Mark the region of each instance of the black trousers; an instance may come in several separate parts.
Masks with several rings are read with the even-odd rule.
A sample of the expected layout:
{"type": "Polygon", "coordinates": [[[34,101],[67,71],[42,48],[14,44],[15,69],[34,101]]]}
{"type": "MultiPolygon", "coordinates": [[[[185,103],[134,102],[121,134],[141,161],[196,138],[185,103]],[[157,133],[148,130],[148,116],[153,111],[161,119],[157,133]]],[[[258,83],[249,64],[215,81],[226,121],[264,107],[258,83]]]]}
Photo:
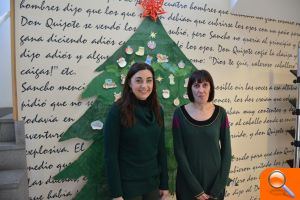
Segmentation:
{"type": "Polygon", "coordinates": [[[157,190],[159,189],[155,190],[151,192],[144,194],[143,195],[130,198],[126,198],[125,200],[158,200],[160,199],[159,190],[157,190]]]}

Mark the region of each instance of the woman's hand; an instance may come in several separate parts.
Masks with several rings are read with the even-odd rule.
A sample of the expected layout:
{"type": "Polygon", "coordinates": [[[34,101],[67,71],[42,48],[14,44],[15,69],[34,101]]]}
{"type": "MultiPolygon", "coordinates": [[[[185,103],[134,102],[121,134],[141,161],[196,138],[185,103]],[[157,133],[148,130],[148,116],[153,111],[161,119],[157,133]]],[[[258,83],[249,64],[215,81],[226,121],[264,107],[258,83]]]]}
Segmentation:
{"type": "Polygon", "coordinates": [[[116,197],[118,198],[114,198],[111,200],[124,200],[123,197],[116,197]]]}
{"type": "Polygon", "coordinates": [[[160,198],[162,200],[168,200],[169,196],[169,191],[167,190],[159,190],[160,198]]]}
{"type": "Polygon", "coordinates": [[[207,200],[211,197],[205,193],[202,194],[195,199],[199,200],[207,200]]]}

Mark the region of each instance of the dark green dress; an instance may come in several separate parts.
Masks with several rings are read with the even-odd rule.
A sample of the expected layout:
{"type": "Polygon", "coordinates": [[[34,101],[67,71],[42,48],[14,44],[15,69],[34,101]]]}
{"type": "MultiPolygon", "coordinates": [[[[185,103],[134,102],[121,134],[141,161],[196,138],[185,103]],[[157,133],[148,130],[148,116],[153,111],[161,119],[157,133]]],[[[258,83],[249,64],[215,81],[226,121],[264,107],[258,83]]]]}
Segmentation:
{"type": "Polygon", "coordinates": [[[130,128],[126,128],[121,125],[120,107],[116,104],[112,106],[104,124],[104,136],[105,160],[108,182],[112,197],[117,197],[122,196],[125,198],[129,198],[142,195],[157,189],[168,189],[168,184],[167,161],[165,148],[164,127],[160,127],[156,120],[154,113],[149,107],[147,102],[135,100],[134,104],[135,118],[135,124],[130,128]]]}
{"type": "Polygon", "coordinates": [[[229,173],[231,161],[231,149],[229,125],[225,109],[219,106],[215,105],[215,110],[212,116],[208,120],[202,121],[194,120],[187,112],[183,106],[175,110],[173,118],[173,129],[174,151],[178,165],[176,181],[176,194],[177,200],[191,200],[204,192],[207,194],[220,199],[224,199],[224,192],[229,173]]]}

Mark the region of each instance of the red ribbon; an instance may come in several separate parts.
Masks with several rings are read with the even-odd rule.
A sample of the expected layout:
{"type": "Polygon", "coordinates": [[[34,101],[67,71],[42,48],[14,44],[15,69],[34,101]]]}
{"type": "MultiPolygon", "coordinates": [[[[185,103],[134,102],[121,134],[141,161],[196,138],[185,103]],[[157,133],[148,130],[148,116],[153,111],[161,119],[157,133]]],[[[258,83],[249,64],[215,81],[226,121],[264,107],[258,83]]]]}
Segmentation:
{"type": "Polygon", "coordinates": [[[163,5],[164,0],[141,0],[141,2],[140,3],[144,10],[143,14],[141,15],[144,17],[149,16],[152,20],[156,21],[156,20],[159,14],[160,15],[166,13],[162,7],[163,5]]]}

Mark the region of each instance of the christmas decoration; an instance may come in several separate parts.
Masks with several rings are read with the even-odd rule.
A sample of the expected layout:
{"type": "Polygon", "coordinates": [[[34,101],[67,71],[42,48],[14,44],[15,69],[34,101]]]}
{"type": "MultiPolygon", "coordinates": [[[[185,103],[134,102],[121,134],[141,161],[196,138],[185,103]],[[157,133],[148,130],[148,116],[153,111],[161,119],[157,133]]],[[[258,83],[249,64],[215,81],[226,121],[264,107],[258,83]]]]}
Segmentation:
{"type": "Polygon", "coordinates": [[[175,106],[179,106],[180,105],[180,101],[178,97],[175,99],[174,99],[173,103],[175,106]]]}
{"type": "Polygon", "coordinates": [[[139,56],[143,56],[145,51],[144,47],[141,47],[141,45],[138,49],[138,50],[135,54],[139,56]]]}
{"type": "Polygon", "coordinates": [[[182,69],[186,66],[185,65],[183,61],[182,60],[178,63],[178,67],[182,69]]]}
{"type": "Polygon", "coordinates": [[[168,89],[164,89],[163,91],[162,89],[162,95],[164,99],[168,99],[170,96],[170,91],[168,89]]]}
{"type": "Polygon", "coordinates": [[[171,126],[172,117],[174,109],[181,104],[189,102],[187,98],[185,84],[188,77],[196,68],[169,36],[163,27],[160,20],[155,17],[160,14],[165,13],[161,7],[163,1],[142,1],[142,5],[146,7],[144,14],[149,17],[145,18],[133,35],[102,64],[95,71],[99,73],[86,87],[82,94],[83,99],[95,97],[94,101],[85,113],[74,123],[69,128],[61,137],[60,142],[74,138],[78,138],[91,142],[89,148],[82,153],[79,158],[69,165],[54,177],[57,179],[77,179],[81,177],[86,177],[87,181],[81,190],[74,199],[81,200],[102,200],[111,199],[109,194],[105,172],[103,150],[103,140],[102,127],[101,123],[105,121],[106,115],[111,105],[120,97],[125,77],[132,62],[145,62],[150,63],[155,72],[157,84],[157,94],[165,114],[166,145],[168,156],[169,182],[171,194],[175,189],[176,163],[173,153],[171,126]],[[149,36],[153,42],[149,45],[149,36]]]}
{"type": "Polygon", "coordinates": [[[127,64],[126,60],[124,60],[126,59],[122,57],[117,60],[118,65],[122,68],[126,66],[127,64]]]}
{"type": "Polygon", "coordinates": [[[148,48],[153,49],[151,50],[155,49],[156,45],[157,44],[153,41],[149,41],[147,44],[148,48]]]}
{"type": "Polygon", "coordinates": [[[166,13],[163,9],[162,7],[163,5],[163,1],[165,0],[142,0],[140,3],[143,8],[144,8],[143,17],[150,16],[152,20],[156,21],[159,14],[160,15],[166,13]]]}
{"type": "Polygon", "coordinates": [[[103,123],[101,121],[97,120],[98,121],[93,121],[91,124],[92,129],[97,130],[101,130],[103,127],[103,123]]]}
{"type": "Polygon", "coordinates": [[[156,34],[158,33],[152,32],[150,34],[151,39],[152,38],[156,38],[156,34]]]}
{"type": "Polygon", "coordinates": [[[133,53],[133,49],[129,46],[125,49],[125,52],[129,55],[131,55],[133,53]]]}

